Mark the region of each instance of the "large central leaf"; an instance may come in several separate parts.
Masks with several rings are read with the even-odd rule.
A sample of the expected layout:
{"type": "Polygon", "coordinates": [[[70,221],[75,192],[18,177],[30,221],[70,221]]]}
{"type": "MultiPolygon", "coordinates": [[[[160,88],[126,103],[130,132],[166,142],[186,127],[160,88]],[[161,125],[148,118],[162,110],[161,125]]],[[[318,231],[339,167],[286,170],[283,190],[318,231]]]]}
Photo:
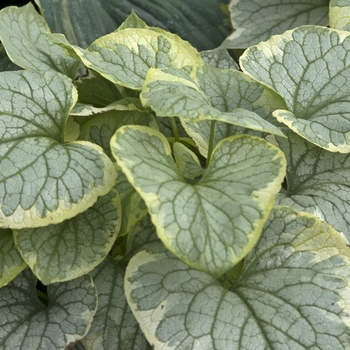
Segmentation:
{"type": "Polygon", "coordinates": [[[106,194],[114,184],[116,174],[112,163],[99,146],[86,142],[74,142],[63,144],[64,130],[68,114],[76,102],[77,94],[70,80],[54,73],[47,72],[42,74],[26,71],[19,72],[2,72],[0,78],[0,214],[2,227],[18,228],[43,226],[60,222],[84,211],[96,201],[98,196],[106,194]]]}
{"type": "Polygon", "coordinates": [[[165,137],[158,132],[146,127],[126,126],[117,131],[111,142],[112,151],[124,173],[145,201],[160,238],[171,251],[190,265],[214,275],[220,275],[243,258],[250,250],[256,242],[273,203],[274,197],[280,188],[285,172],[285,159],[280,150],[259,138],[243,135],[228,138],[220,142],[213,153],[210,164],[199,181],[193,185],[186,182],[172,159],[170,146],[165,137]]]}

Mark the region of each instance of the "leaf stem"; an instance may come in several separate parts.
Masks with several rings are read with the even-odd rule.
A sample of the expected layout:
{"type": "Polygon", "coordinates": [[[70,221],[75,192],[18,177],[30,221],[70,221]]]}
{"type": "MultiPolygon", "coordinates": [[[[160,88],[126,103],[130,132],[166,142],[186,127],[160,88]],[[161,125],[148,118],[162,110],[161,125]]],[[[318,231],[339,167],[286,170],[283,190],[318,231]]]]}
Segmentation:
{"type": "Polygon", "coordinates": [[[215,128],[216,120],[212,120],[211,122],[210,131],[209,141],[208,148],[208,152],[206,164],[206,167],[208,167],[210,162],[211,157],[213,149],[214,141],[215,128]]]}
{"type": "Polygon", "coordinates": [[[179,142],[179,136],[177,127],[174,117],[169,117],[173,133],[175,140],[175,142],[179,142]]]}

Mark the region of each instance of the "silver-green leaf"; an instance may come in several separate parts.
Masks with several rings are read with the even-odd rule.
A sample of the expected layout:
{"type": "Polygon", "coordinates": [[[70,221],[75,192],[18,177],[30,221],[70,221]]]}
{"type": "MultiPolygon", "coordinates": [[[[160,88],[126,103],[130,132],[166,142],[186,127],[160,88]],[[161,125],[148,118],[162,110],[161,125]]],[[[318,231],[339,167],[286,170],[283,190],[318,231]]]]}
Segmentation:
{"type": "Polygon", "coordinates": [[[108,254],[118,235],[120,226],[120,220],[119,216],[121,211],[119,199],[115,191],[111,191],[110,193],[99,198],[95,204],[84,212],[70,219],[58,224],[38,228],[17,230],[13,231],[16,245],[25,261],[34,273],[44,285],[70,280],[76,278],[89,272],[101,262],[108,254]]]}
{"type": "Polygon", "coordinates": [[[349,324],[350,270],[350,250],[346,243],[332,227],[308,213],[299,213],[288,207],[276,207],[272,212],[259,242],[245,259],[244,266],[239,279],[230,289],[225,288],[220,282],[205,273],[195,270],[176,258],[163,247],[153,246],[139,253],[132,258],[127,269],[125,279],[125,288],[128,302],[147,339],[157,349],[221,350],[226,349],[239,350],[244,349],[277,350],[291,349],[295,350],[324,349],[342,350],[349,348],[350,340],[349,324]]]}
{"type": "Polygon", "coordinates": [[[77,93],[70,80],[62,75],[49,72],[39,73],[26,71],[0,73],[0,169],[0,226],[13,228],[36,227],[59,223],[84,211],[94,203],[98,197],[109,192],[115,182],[116,174],[113,164],[98,145],[82,141],[64,143],[65,126],[69,113],[77,99],[77,93]]]}
{"type": "Polygon", "coordinates": [[[329,1],[325,0],[310,0],[306,2],[301,0],[272,0],[268,1],[252,0],[232,0],[229,5],[232,26],[234,29],[233,33],[223,42],[222,47],[229,48],[246,48],[268,39],[273,35],[282,33],[286,30],[294,28],[303,25],[313,24],[326,26],[328,23],[328,9],[329,1]]]}
{"type": "Polygon", "coordinates": [[[47,308],[42,304],[36,293],[36,279],[28,268],[6,286],[0,289],[0,349],[8,350],[49,349],[62,350],[66,349],[85,336],[90,327],[97,308],[97,293],[91,277],[87,275],[68,282],[53,284],[48,287],[48,294],[49,302],[47,308]]]}
{"type": "Polygon", "coordinates": [[[296,134],[290,131],[287,139],[278,138],[278,143],[285,154],[287,159],[287,188],[285,193],[281,193],[276,196],[276,204],[291,206],[298,210],[307,211],[326,221],[334,227],[337,231],[342,232],[350,242],[350,204],[350,155],[346,154],[335,154],[320,148],[308,142],[296,134]]]}
{"type": "Polygon", "coordinates": [[[35,71],[58,71],[74,79],[77,70],[81,67],[81,62],[67,56],[62,48],[48,40],[46,35],[50,34],[50,30],[43,17],[38,14],[33,5],[29,2],[27,5],[19,8],[10,6],[3,9],[0,13],[0,38],[11,61],[23,68],[35,71]]]}
{"type": "Polygon", "coordinates": [[[89,332],[82,341],[86,348],[90,350],[111,349],[144,350],[148,349],[148,344],[140,328],[127,303],[124,291],[124,269],[119,266],[109,255],[103,262],[90,273],[95,283],[98,295],[98,308],[89,332]]]}
{"type": "Polygon", "coordinates": [[[350,44],[350,33],[317,26],[303,26],[275,37],[250,48],[242,55],[240,61],[243,71],[252,77],[276,91],[285,99],[287,110],[277,110],[273,114],[279,122],[283,123],[307,140],[329,151],[345,153],[350,152],[350,82],[349,78],[350,70],[349,50],[350,44]]]}
{"type": "Polygon", "coordinates": [[[172,158],[170,145],[162,134],[150,128],[139,126],[124,126],[117,131],[111,141],[112,151],[124,173],[146,203],[159,237],[172,252],[191,266],[218,276],[222,274],[242,259],[250,250],[258,239],[265,221],[272,207],[275,195],[279,190],[285,174],[285,159],[281,151],[276,147],[259,138],[243,135],[226,138],[219,143],[213,152],[210,163],[200,179],[193,184],[186,182],[172,158]]]}

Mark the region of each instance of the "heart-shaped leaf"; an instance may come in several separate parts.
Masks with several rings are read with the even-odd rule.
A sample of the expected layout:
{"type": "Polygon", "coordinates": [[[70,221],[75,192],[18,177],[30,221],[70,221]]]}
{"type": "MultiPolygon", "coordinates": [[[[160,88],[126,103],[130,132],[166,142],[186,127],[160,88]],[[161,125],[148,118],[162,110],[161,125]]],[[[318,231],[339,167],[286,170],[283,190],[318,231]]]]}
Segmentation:
{"type": "Polygon", "coordinates": [[[176,255],[192,266],[217,276],[222,274],[244,257],[257,241],[268,214],[272,207],[275,195],[280,188],[285,172],[285,159],[281,151],[276,147],[259,138],[243,135],[227,138],[218,144],[212,155],[210,163],[200,180],[193,185],[186,182],[172,159],[170,145],[161,133],[149,128],[140,126],[126,126],[119,129],[111,141],[111,147],[118,164],[144,200],[147,206],[158,235],[165,245],[176,255]]]}
{"type": "Polygon", "coordinates": [[[266,42],[261,43],[248,49],[241,57],[241,65],[243,70],[252,77],[273,89],[285,99],[288,110],[278,110],[273,113],[279,122],[283,123],[307,140],[329,151],[345,153],[350,152],[350,82],[348,78],[350,74],[350,61],[348,57],[350,42],[350,33],[317,26],[303,26],[279,36],[274,36],[266,42]]]}
{"type": "Polygon", "coordinates": [[[13,235],[12,230],[8,229],[0,229],[0,288],[6,285],[18,275],[27,265],[23,260],[14,243],[13,235]]]}
{"type": "Polygon", "coordinates": [[[177,142],[173,144],[173,151],[176,164],[180,172],[184,177],[189,179],[193,179],[202,175],[204,170],[201,166],[198,158],[195,153],[194,153],[181,143],[177,142]]]}
{"type": "Polygon", "coordinates": [[[235,0],[230,2],[229,6],[231,17],[231,22],[234,29],[233,33],[223,42],[222,47],[229,48],[246,48],[268,39],[275,34],[280,34],[289,29],[308,24],[327,25],[328,21],[328,11],[329,1],[325,0],[311,0],[307,2],[300,0],[271,0],[267,1],[253,0],[235,0]]]}
{"type": "Polygon", "coordinates": [[[329,24],[331,28],[336,29],[350,31],[350,6],[348,2],[343,0],[332,0],[330,1],[329,12],[329,24]]]}
{"type": "Polygon", "coordinates": [[[117,237],[120,226],[119,212],[121,211],[119,199],[114,190],[108,194],[99,198],[93,206],[84,212],[74,217],[59,224],[37,228],[14,231],[14,236],[16,245],[25,261],[34,273],[40,280],[45,285],[55,282],[67,281],[78,277],[90,271],[106,257],[117,237]]]}
{"type": "Polygon", "coordinates": [[[99,146],[83,141],[63,144],[65,126],[68,114],[76,102],[77,94],[70,79],[56,73],[46,72],[42,74],[26,71],[2,72],[0,76],[0,169],[0,226],[14,228],[37,227],[61,222],[86,210],[97,200],[98,196],[108,193],[115,181],[116,174],[113,164],[99,146]]]}
{"type": "Polygon", "coordinates": [[[347,239],[350,241],[350,160],[350,155],[338,154],[324,150],[306,141],[296,134],[290,131],[287,139],[278,138],[278,143],[285,154],[287,159],[287,192],[276,195],[276,204],[292,206],[298,210],[308,211],[326,221],[330,224],[338,231],[343,232],[347,239]]]}
{"type": "Polygon", "coordinates": [[[50,34],[50,30],[44,19],[37,12],[32,4],[28,3],[27,5],[19,8],[13,7],[7,7],[0,12],[0,38],[5,47],[7,54],[14,63],[23,68],[35,71],[57,71],[73,78],[81,65],[81,62],[67,56],[62,48],[48,40],[46,34],[50,34]]]}
{"type": "Polygon", "coordinates": [[[90,327],[97,308],[97,293],[90,276],[86,275],[71,281],[48,286],[49,303],[47,309],[38,299],[35,287],[36,279],[28,268],[6,286],[0,289],[0,348],[6,350],[48,349],[63,350],[68,348],[86,335],[90,327]]]}
{"type": "Polygon", "coordinates": [[[98,308],[89,332],[82,341],[88,350],[112,349],[143,350],[148,349],[148,344],[140,328],[127,303],[124,291],[124,270],[108,255],[103,262],[90,273],[96,286],[98,297],[98,308]]]}
{"type": "Polygon", "coordinates": [[[350,250],[346,243],[332,227],[308,213],[299,213],[288,207],[278,207],[271,212],[259,242],[245,259],[243,270],[239,279],[229,290],[225,288],[215,279],[205,273],[193,269],[176,258],[168,251],[162,247],[154,246],[135,255],[131,260],[126,271],[125,286],[127,300],[147,339],[155,348],[168,349],[218,350],[227,349],[268,349],[272,350],[295,349],[348,349],[350,339],[349,324],[350,250]]]}
{"type": "MultiPolygon", "coordinates": [[[[245,74],[239,71],[218,69],[205,65],[198,69],[197,77],[200,88],[210,99],[212,106],[222,112],[231,112],[242,108],[255,113],[261,117],[257,120],[265,119],[265,133],[264,128],[254,127],[253,123],[248,127],[242,123],[241,117],[239,126],[219,121],[215,123],[215,130],[213,134],[213,144],[215,145],[224,138],[236,134],[248,134],[263,137],[268,128],[267,123],[270,123],[270,132],[275,133],[277,129],[280,135],[279,125],[270,113],[277,109],[285,108],[285,103],[282,98],[245,74]],[[275,129],[271,130],[271,124],[275,125],[275,129]]],[[[202,155],[206,157],[211,133],[211,122],[207,120],[196,123],[191,123],[183,119],[181,121],[188,134],[193,138],[202,155]]]]}

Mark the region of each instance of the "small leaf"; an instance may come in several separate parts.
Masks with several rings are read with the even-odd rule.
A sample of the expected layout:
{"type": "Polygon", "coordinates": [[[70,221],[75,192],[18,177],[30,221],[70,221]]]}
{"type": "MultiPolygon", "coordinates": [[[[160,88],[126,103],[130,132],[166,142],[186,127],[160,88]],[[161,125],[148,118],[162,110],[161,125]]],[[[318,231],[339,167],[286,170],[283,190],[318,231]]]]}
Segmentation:
{"type": "Polygon", "coordinates": [[[36,280],[28,268],[5,287],[0,289],[0,324],[1,328],[0,339],[0,348],[6,350],[48,349],[63,350],[85,336],[89,329],[97,308],[97,293],[90,276],[84,276],[71,281],[48,286],[49,305],[47,309],[38,299],[35,288],[36,280]]]}
{"type": "Polygon", "coordinates": [[[350,81],[348,77],[350,73],[350,62],[347,58],[350,44],[350,33],[333,30],[328,28],[313,26],[303,26],[279,36],[275,36],[267,41],[250,48],[241,56],[241,64],[243,71],[262,83],[273,89],[285,99],[288,110],[277,110],[273,114],[279,122],[286,124],[292,130],[309,141],[329,151],[345,153],[350,152],[350,140],[349,136],[350,128],[350,94],[350,81]]]}
{"type": "Polygon", "coordinates": [[[271,212],[259,242],[245,259],[243,270],[239,280],[228,290],[215,279],[205,273],[193,269],[177,259],[166,249],[155,245],[139,253],[132,258],[126,271],[125,286],[127,300],[147,339],[156,349],[172,349],[218,350],[227,349],[271,349],[275,350],[292,349],[346,349],[349,345],[349,321],[350,251],[345,242],[331,226],[307,213],[299,213],[288,207],[278,207],[271,212]]]}
{"type": "Polygon", "coordinates": [[[28,3],[27,5],[19,8],[10,6],[0,11],[0,38],[10,59],[19,66],[30,70],[43,72],[44,71],[58,71],[72,78],[74,77],[81,64],[80,62],[67,56],[62,48],[47,39],[46,34],[50,34],[50,29],[45,21],[36,11],[32,4],[28,3]]]}
{"type": "Polygon", "coordinates": [[[175,157],[177,167],[178,167],[180,172],[184,177],[189,179],[193,179],[203,174],[204,170],[201,166],[198,157],[194,153],[181,143],[177,142],[173,146],[174,157],[175,157]]]}
{"type": "Polygon", "coordinates": [[[139,350],[148,349],[148,344],[140,328],[127,303],[124,291],[124,270],[113,261],[109,255],[103,262],[90,273],[95,283],[99,299],[98,308],[89,332],[82,341],[88,350],[112,349],[139,350]]]}
{"type": "Polygon", "coordinates": [[[287,139],[278,138],[278,143],[287,158],[287,190],[285,194],[281,193],[276,196],[276,204],[292,206],[296,209],[309,212],[332,225],[336,230],[342,232],[346,237],[350,241],[350,171],[350,155],[339,154],[335,154],[322,149],[308,142],[300,137],[296,134],[290,131],[287,139]]]}
{"type": "Polygon", "coordinates": [[[86,210],[102,195],[107,194],[114,184],[116,175],[113,164],[98,146],[84,141],[64,143],[64,130],[68,114],[76,102],[77,94],[70,80],[56,73],[46,72],[42,74],[28,71],[2,72],[0,76],[0,169],[0,217],[1,227],[19,228],[44,226],[61,222],[86,210]]]}
{"type": "Polygon", "coordinates": [[[0,288],[6,285],[18,275],[27,265],[23,260],[14,243],[13,235],[12,230],[8,229],[0,229],[0,288]]]}
{"type": "Polygon", "coordinates": [[[95,204],[84,212],[78,215],[73,218],[56,225],[51,225],[39,228],[29,229],[23,229],[18,231],[14,231],[14,236],[16,244],[23,258],[33,272],[40,280],[43,284],[47,285],[56,282],[71,280],[89,272],[94,268],[106,257],[117,237],[120,226],[119,212],[120,214],[120,201],[114,190],[108,194],[99,198],[95,204]]]}
{"type": "Polygon", "coordinates": [[[257,241],[263,225],[273,204],[274,196],[279,190],[285,171],[285,160],[280,150],[261,139],[243,135],[228,138],[219,143],[213,152],[209,166],[205,171],[201,179],[193,185],[187,183],[178,170],[171,156],[171,149],[165,137],[158,132],[146,127],[126,126],[119,129],[111,141],[112,151],[118,163],[130,182],[145,201],[159,237],[172,252],[192,266],[217,276],[222,274],[242,259],[257,241]]]}
{"type": "Polygon", "coordinates": [[[329,1],[325,0],[312,0],[305,2],[298,0],[272,0],[268,1],[250,0],[235,0],[230,2],[229,8],[231,15],[231,21],[234,32],[226,39],[222,45],[225,48],[247,48],[260,42],[267,40],[272,36],[276,34],[280,34],[289,29],[308,24],[313,24],[326,26],[328,22],[328,9],[329,1]]]}
{"type": "Polygon", "coordinates": [[[340,0],[331,0],[330,2],[329,13],[329,22],[330,28],[341,30],[343,30],[350,31],[350,6],[348,1],[340,0]]]}

